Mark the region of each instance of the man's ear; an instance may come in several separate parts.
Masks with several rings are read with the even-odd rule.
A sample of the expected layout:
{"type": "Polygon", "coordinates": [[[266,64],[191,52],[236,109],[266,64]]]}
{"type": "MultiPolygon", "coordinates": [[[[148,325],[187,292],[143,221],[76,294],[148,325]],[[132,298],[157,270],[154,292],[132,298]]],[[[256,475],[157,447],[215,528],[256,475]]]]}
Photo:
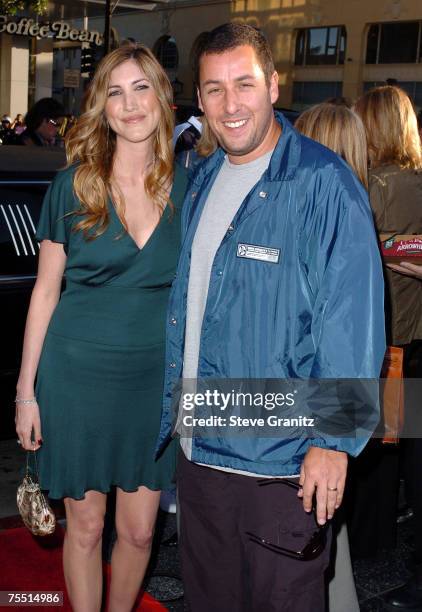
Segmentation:
{"type": "Polygon", "coordinates": [[[274,71],[270,78],[270,88],[269,86],[271,102],[273,105],[277,100],[279,96],[279,86],[278,88],[279,81],[279,76],[277,71],[274,71]]]}
{"type": "Polygon", "coordinates": [[[204,112],[200,91],[200,89],[201,88],[197,87],[197,96],[199,109],[203,112],[204,112]]]}

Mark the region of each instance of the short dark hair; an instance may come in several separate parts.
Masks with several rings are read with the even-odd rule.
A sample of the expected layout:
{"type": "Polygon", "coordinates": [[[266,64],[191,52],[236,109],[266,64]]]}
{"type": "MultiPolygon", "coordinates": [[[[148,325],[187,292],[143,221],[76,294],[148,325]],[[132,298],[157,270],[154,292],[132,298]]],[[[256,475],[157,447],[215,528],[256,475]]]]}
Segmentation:
{"type": "Polygon", "coordinates": [[[57,119],[65,115],[65,111],[61,103],[52,98],[42,98],[33,105],[28,112],[25,118],[25,122],[28,130],[31,131],[38,129],[44,119],[57,119]]]}
{"type": "Polygon", "coordinates": [[[194,61],[194,69],[195,81],[199,86],[200,60],[204,55],[215,54],[220,54],[243,45],[247,45],[253,47],[268,84],[275,69],[271,51],[267,40],[260,30],[247,24],[229,22],[217,27],[211,31],[204,33],[197,45],[194,61]]]}

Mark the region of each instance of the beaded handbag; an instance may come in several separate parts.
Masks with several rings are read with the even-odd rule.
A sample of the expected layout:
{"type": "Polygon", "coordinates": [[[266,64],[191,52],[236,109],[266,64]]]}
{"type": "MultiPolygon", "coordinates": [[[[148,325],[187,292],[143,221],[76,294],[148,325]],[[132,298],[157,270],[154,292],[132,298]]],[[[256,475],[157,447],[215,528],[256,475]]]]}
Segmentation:
{"type": "Polygon", "coordinates": [[[35,470],[35,479],[30,475],[29,468],[29,456],[31,451],[27,451],[26,472],[22,482],[19,486],[17,492],[17,504],[19,512],[26,527],[30,530],[32,534],[40,536],[49,535],[54,532],[56,523],[56,518],[46,498],[40,489],[36,456],[36,452],[34,452],[35,470]]]}

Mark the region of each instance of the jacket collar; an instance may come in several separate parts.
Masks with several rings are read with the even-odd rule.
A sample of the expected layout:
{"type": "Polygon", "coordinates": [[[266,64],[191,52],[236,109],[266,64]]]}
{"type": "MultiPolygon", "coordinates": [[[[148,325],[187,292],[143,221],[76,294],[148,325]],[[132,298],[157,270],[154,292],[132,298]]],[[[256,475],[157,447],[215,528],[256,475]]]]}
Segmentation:
{"type": "MultiPolygon", "coordinates": [[[[280,111],[274,111],[275,117],[282,127],[282,131],[271,158],[267,172],[266,179],[270,181],[281,181],[293,179],[301,157],[301,137],[299,133],[285,117],[280,111]]],[[[225,154],[223,149],[220,147],[198,167],[198,171],[195,176],[194,182],[201,185],[206,176],[215,171],[223,162],[225,154]]]]}

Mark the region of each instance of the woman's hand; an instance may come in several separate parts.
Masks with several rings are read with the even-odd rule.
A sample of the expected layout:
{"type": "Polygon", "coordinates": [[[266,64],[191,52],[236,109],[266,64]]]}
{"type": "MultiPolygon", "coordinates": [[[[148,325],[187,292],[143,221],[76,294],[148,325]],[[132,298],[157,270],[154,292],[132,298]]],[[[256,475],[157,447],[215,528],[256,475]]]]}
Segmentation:
{"type": "Polygon", "coordinates": [[[24,450],[37,450],[41,447],[42,443],[41,424],[38,404],[35,402],[30,404],[16,404],[16,415],[15,419],[17,436],[24,450]]]}
{"type": "Polygon", "coordinates": [[[401,274],[415,278],[422,279],[422,266],[414,264],[407,262],[402,262],[399,264],[387,264],[387,267],[392,270],[401,274]]]}

